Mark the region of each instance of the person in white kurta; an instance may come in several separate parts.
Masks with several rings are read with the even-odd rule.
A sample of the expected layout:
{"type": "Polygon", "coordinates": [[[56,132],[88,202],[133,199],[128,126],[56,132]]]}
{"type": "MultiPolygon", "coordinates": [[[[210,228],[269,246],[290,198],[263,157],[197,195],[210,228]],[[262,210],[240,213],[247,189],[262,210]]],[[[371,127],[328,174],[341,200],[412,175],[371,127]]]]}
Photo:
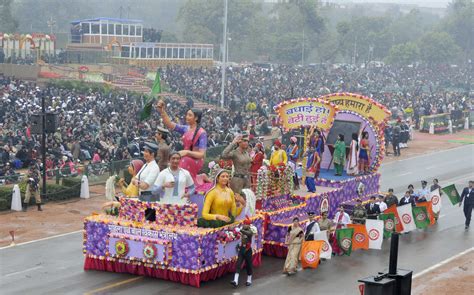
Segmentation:
{"type": "Polygon", "coordinates": [[[348,225],[347,224],[351,223],[350,216],[346,213],[344,212],[344,208],[341,206],[340,205],[338,213],[337,211],[333,220],[335,224],[336,224],[338,228],[344,228],[348,225]],[[342,213],[343,215],[341,219],[342,220],[339,220],[342,213]]]}
{"type": "Polygon", "coordinates": [[[379,208],[381,213],[383,213],[388,207],[386,203],[384,201],[384,197],[383,195],[379,195],[378,200],[379,201],[375,203],[379,206],[379,208]]]}
{"type": "Polygon", "coordinates": [[[165,204],[184,204],[188,201],[189,196],[193,194],[195,189],[193,179],[188,171],[178,166],[181,159],[180,153],[171,153],[170,160],[170,167],[160,172],[152,188],[152,194],[161,196],[159,202],[165,204]],[[188,192],[185,192],[187,188],[188,192]]]}
{"type": "Polygon", "coordinates": [[[156,144],[150,143],[145,143],[145,149],[143,153],[144,157],[145,163],[132,181],[132,183],[138,187],[139,189],[140,200],[143,201],[152,202],[157,201],[152,198],[151,189],[157,178],[160,171],[159,167],[155,160],[156,154],[158,148],[156,144]]]}

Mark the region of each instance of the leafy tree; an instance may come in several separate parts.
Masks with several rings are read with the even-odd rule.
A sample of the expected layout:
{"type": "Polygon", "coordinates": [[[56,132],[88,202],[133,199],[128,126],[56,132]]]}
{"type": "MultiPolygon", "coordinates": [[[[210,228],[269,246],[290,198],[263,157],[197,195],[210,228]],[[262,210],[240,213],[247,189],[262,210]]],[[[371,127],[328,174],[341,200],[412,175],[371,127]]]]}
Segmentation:
{"type": "Polygon", "coordinates": [[[456,44],[452,37],[446,32],[430,32],[423,37],[420,41],[420,51],[422,60],[429,64],[444,64],[454,62],[458,58],[461,51],[460,47],[456,44]]]}
{"type": "Polygon", "coordinates": [[[474,2],[471,0],[454,0],[448,7],[448,14],[441,27],[442,28],[449,32],[456,42],[463,50],[467,58],[468,57],[473,57],[474,49],[474,2]]]}
{"type": "Polygon", "coordinates": [[[16,31],[18,27],[18,21],[13,17],[12,12],[12,8],[13,0],[0,0],[0,32],[12,33],[16,32],[16,31]]]}
{"type": "Polygon", "coordinates": [[[387,63],[397,65],[407,65],[416,62],[419,57],[420,51],[417,44],[413,42],[407,42],[407,43],[395,45],[390,49],[389,54],[386,60],[387,63]]]}

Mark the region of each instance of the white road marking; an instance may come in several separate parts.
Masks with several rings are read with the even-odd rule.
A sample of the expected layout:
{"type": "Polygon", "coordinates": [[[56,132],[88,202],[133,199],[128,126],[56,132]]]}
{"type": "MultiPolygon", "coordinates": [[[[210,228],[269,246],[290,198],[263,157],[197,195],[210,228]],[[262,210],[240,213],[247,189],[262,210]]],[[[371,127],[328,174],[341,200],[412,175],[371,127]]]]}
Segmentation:
{"type": "Polygon", "coordinates": [[[473,247],[466,250],[438,263],[414,275],[413,278],[414,279],[423,275],[436,269],[437,268],[442,266],[472,251],[474,251],[474,247],[473,247]]]}
{"type": "Polygon", "coordinates": [[[438,217],[438,218],[442,218],[446,216],[447,215],[443,214],[438,217]]]}
{"type": "MultiPolygon", "coordinates": [[[[381,167],[387,166],[394,163],[397,163],[408,160],[411,160],[422,157],[429,156],[437,154],[451,151],[459,149],[466,148],[466,146],[461,146],[454,148],[435,152],[421,155],[405,159],[395,161],[387,163],[381,165],[381,167]]],[[[37,242],[41,241],[60,237],[77,233],[81,232],[84,230],[79,230],[77,231],[71,232],[53,236],[21,243],[11,246],[0,247],[0,250],[7,249],[13,247],[37,242]]],[[[471,178],[473,177],[471,176],[463,176],[462,178],[457,180],[458,181],[462,179],[471,178]]],[[[410,172],[406,174],[401,174],[397,176],[402,176],[412,174],[412,172],[410,172]]]]}
{"type": "Polygon", "coordinates": [[[437,165],[433,165],[435,166],[429,166],[424,169],[429,170],[437,167],[437,165]]]}
{"type": "Polygon", "coordinates": [[[52,239],[69,235],[74,234],[81,232],[83,232],[83,230],[77,230],[79,231],[75,231],[67,233],[56,235],[48,237],[35,240],[29,241],[22,243],[17,244],[12,246],[11,245],[9,246],[1,247],[0,250],[6,249],[8,248],[15,247],[32,243],[47,240],[52,239]]]}
{"type": "MultiPolygon", "coordinates": [[[[381,167],[387,166],[395,163],[399,163],[404,161],[411,160],[418,158],[434,155],[447,152],[454,151],[458,149],[466,148],[467,147],[466,145],[462,145],[464,146],[461,146],[445,150],[439,151],[434,152],[421,155],[404,159],[399,160],[387,163],[382,164],[381,167]]],[[[467,145],[469,146],[468,147],[472,148],[472,145],[467,145]]]]}
{"type": "Polygon", "coordinates": [[[405,173],[397,175],[398,176],[403,176],[413,174],[413,172],[408,172],[406,173],[405,173]]]}
{"type": "Polygon", "coordinates": [[[3,276],[6,277],[17,275],[20,274],[34,270],[39,269],[44,267],[40,265],[41,266],[36,266],[31,268],[16,272],[10,273],[3,276]]]}

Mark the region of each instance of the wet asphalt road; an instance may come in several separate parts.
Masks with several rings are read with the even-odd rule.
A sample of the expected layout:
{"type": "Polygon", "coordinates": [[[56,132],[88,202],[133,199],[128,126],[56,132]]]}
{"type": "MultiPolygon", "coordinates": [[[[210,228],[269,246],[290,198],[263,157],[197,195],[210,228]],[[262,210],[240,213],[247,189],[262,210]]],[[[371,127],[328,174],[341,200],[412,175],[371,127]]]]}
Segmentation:
{"type": "MultiPolygon", "coordinates": [[[[358,294],[358,279],[374,274],[388,267],[389,243],[385,239],[382,250],[355,251],[350,257],[336,257],[323,263],[319,269],[301,271],[290,277],[280,274],[285,260],[263,256],[263,265],[254,270],[254,283],[250,288],[243,285],[246,275],[241,274],[241,286],[234,290],[230,285],[231,273],[215,281],[203,283],[199,289],[166,281],[122,274],[92,271],[83,272],[82,233],[73,233],[60,237],[20,245],[12,248],[0,249],[0,294],[195,294],[335,294],[358,294]]],[[[413,270],[415,274],[452,256],[474,246],[474,226],[468,231],[464,230],[464,217],[461,208],[452,206],[444,195],[443,207],[438,224],[424,231],[418,230],[400,237],[398,267],[413,270]]],[[[379,171],[382,175],[381,190],[385,191],[392,186],[399,197],[411,182],[418,188],[423,178],[430,182],[434,178],[439,178],[442,186],[455,182],[459,191],[467,184],[468,180],[474,179],[474,145],[459,148],[383,165],[379,171]]]]}

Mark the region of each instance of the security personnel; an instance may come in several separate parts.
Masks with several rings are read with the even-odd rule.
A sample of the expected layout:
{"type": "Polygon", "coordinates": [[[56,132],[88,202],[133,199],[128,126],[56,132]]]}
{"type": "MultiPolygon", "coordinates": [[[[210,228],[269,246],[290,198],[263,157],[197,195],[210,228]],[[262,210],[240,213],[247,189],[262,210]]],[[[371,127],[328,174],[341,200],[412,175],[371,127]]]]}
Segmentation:
{"type": "Polygon", "coordinates": [[[42,211],[41,205],[40,186],[40,174],[38,169],[37,168],[36,164],[32,164],[30,167],[28,174],[28,178],[26,190],[25,197],[22,210],[25,212],[27,211],[27,207],[31,197],[32,196],[34,197],[37,205],[38,211],[42,211]]]}
{"type": "Polygon", "coordinates": [[[365,224],[365,220],[367,219],[367,211],[365,207],[363,206],[362,201],[359,197],[356,201],[356,204],[353,209],[352,216],[352,220],[354,224],[365,224]]]}
{"type": "Polygon", "coordinates": [[[155,137],[158,143],[158,148],[157,157],[158,165],[161,171],[165,170],[168,167],[170,155],[170,147],[168,143],[168,141],[169,131],[166,129],[162,127],[158,126],[157,131],[155,137]]]}
{"type": "Polygon", "coordinates": [[[132,182],[135,185],[139,188],[139,199],[142,201],[150,202],[159,201],[154,199],[151,192],[153,184],[158,176],[160,170],[155,160],[158,148],[156,144],[150,142],[146,142],[144,148],[143,156],[145,164],[142,167],[132,182]]]}
{"type": "Polygon", "coordinates": [[[227,159],[232,159],[235,171],[235,172],[230,182],[230,186],[234,193],[241,194],[242,189],[246,188],[250,188],[250,168],[252,163],[252,159],[248,151],[249,142],[249,138],[248,134],[243,136],[237,136],[230,145],[225,148],[222,154],[222,158],[227,159]]]}

